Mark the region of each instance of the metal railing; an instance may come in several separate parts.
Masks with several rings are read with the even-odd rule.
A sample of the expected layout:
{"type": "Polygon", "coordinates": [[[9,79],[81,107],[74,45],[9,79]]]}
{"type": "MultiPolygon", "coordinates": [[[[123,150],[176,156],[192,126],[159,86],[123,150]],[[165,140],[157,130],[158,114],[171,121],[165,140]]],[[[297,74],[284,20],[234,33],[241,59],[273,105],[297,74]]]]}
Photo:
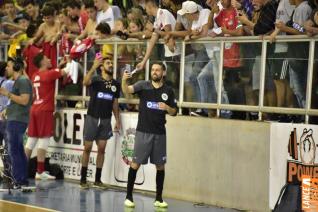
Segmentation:
{"type": "MultiPolygon", "coordinates": [[[[315,50],[315,42],[317,41],[317,37],[298,36],[277,36],[276,43],[285,42],[309,42],[309,52],[307,78],[306,93],[306,103],[305,108],[268,107],[264,105],[265,74],[266,66],[267,45],[269,42],[268,37],[250,36],[246,37],[228,37],[208,38],[204,38],[194,41],[189,42],[181,41],[176,41],[181,44],[180,74],[179,95],[178,104],[181,114],[181,108],[199,108],[214,109],[218,112],[216,114],[219,118],[221,110],[246,111],[249,112],[258,112],[258,119],[262,121],[262,113],[272,113],[291,114],[304,115],[306,124],[309,120],[309,116],[318,116],[318,109],[311,108],[313,74],[315,50]],[[261,51],[260,84],[258,99],[258,105],[243,105],[223,104],[221,98],[223,75],[223,60],[224,44],[228,42],[241,43],[260,43],[262,47],[261,51]],[[219,44],[220,48],[220,57],[217,94],[217,103],[188,102],[184,100],[184,87],[185,65],[185,49],[187,44],[213,44],[219,44]]],[[[105,40],[97,40],[95,44],[111,44],[114,48],[114,55],[113,59],[114,63],[114,70],[117,70],[118,54],[118,45],[126,44],[135,45],[148,45],[149,41],[131,40],[121,40],[117,38],[112,38],[105,40]]],[[[67,96],[58,94],[58,89],[56,92],[56,99],[59,100],[84,101],[82,102],[90,101],[84,85],[81,96],[67,96]]],[[[130,99],[120,98],[118,102],[123,103],[138,104],[137,99],[130,99]]],[[[0,45],[5,46],[5,55],[0,56],[0,58],[6,60],[7,58],[8,43],[4,41],[0,41],[0,45]]],[[[83,59],[84,67],[84,75],[87,73],[87,54],[85,54],[83,59]]],[[[145,79],[149,80],[149,59],[145,69],[145,79]]],[[[157,43],[163,44],[163,40],[157,43]]],[[[115,79],[116,77],[117,71],[115,71],[115,79]]]]}

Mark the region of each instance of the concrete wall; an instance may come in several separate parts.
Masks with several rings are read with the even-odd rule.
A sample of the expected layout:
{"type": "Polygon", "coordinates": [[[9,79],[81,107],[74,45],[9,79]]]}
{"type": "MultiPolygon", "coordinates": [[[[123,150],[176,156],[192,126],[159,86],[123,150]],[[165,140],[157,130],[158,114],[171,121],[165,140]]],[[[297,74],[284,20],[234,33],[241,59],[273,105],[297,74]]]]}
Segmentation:
{"type": "Polygon", "coordinates": [[[180,117],[169,117],[167,123],[168,145],[168,162],[166,168],[166,177],[164,191],[165,196],[174,198],[226,207],[257,211],[269,211],[269,177],[270,135],[270,123],[226,120],[188,117],[178,116],[180,117]]]}

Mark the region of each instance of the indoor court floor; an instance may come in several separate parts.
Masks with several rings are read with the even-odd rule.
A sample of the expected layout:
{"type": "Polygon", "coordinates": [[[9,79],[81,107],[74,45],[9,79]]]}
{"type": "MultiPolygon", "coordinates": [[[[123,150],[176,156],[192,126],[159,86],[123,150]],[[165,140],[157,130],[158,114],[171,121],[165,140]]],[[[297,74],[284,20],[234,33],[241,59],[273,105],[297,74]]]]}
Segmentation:
{"type": "MultiPolygon", "coordinates": [[[[154,196],[138,193],[134,193],[134,200],[136,204],[136,208],[134,209],[125,208],[123,204],[125,199],[125,189],[116,189],[102,190],[93,188],[86,190],[81,190],[78,184],[71,181],[36,181],[36,192],[23,193],[14,189],[10,195],[7,191],[0,192],[0,212],[49,212],[53,211],[78,212],[97,212],[101,211],[106,212],[145,212],[158,211],[162,212],[166,211],[173,212],[233,212],[238,210],[230,209],[226,209],[183,201],[171,199],[165,199],[169,205],[169,209],[155,209],[153,206],[154,196]]],[[[35,185],[35,182],[31,180],[31,185],[35,185]]]]}

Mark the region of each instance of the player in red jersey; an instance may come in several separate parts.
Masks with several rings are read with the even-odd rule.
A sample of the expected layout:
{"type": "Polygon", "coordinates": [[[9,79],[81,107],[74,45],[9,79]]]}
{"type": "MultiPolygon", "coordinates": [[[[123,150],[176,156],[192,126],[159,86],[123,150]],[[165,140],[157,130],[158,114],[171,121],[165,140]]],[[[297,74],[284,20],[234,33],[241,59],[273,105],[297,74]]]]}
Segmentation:
{"type": "Polygon", "coordinates": [[[32,151],[38,142],[37,157],[37,172],[35,178],[40,180],[49,179],[55,179],[55,177],[50,175],[46,172],[44,172],[44,164],[46,152],[49,145],[50,137],[54,136],[53,135],[53,121],[54,106],[55,84],[55,80],[68,73],[65,69],[51,69],[52,65],[50,60],[42,52],[35,56],[33,61],[35,66],[40,70],[34,74],[31,79],[33,84],[34,100],[31,109],[30,116],[30,120],[28,128],[28,138],[27,143],[25,147],[25,151],[28,158],[30,158],[32,151]]]}

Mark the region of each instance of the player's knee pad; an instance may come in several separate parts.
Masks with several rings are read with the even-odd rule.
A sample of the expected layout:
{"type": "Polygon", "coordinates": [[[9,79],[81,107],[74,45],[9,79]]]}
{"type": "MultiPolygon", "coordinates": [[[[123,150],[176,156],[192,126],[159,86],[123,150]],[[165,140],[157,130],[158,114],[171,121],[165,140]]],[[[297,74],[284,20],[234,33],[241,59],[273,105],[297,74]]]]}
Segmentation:
{"type": "Polygon", "coordinates": [[[50,138],[40,138],[39,141],[38,148],[40,149],[47,150],[49,146],[50,138]]]}
{"type": "Polygon", "coordinates": [[[34,137],[28,137],[27,142],[25,146],[25,148],[30,149],[28,150],[33,150],[37,143],[37,141],[38,139],[34,137]]]}

